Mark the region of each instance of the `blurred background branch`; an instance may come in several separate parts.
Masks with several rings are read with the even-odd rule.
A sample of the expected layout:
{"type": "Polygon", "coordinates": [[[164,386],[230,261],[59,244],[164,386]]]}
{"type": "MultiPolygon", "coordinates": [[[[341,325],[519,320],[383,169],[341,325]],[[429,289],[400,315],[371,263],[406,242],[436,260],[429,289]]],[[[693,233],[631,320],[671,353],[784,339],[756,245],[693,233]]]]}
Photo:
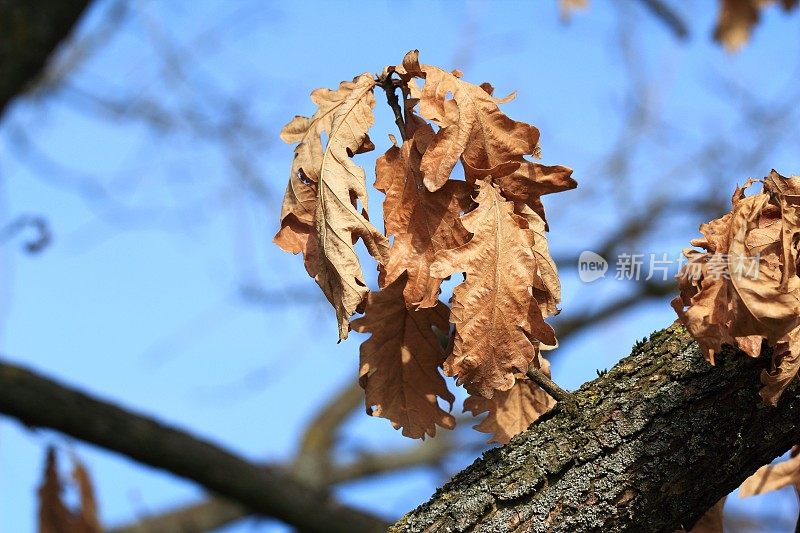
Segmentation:
{"type": "MultiPolygon", "coordinates": [[[[408,48],[420,47],[426,59],[462,69],[470,81],[489,79],[520,90],[514,114],[541,127],[545,161],[573,166],[580,186],[565,199],[545,199],[552,228],[551,247],[564,283],[563,312],[552,321],[562,346],[551,354],[555,379],[583,381],[624,347],[673,316],[667,304],[674,293],[672,279],[579,282],[577,256],[588,248],[613,263],[622,253],[677,252],[697,233],[697,225],[726,211],[734,184],[783,164],[790,174],[800,168],[798,48],[778,16],[766,16],[752,55],[732,61],[704,41],[718,14],[716,6],[686,12],[681,3],[656,0],[591,5],[567,27],[558,24],[556,1],[531,7],[472,2],[461,13],[416,3],[439,33],[410,29],[396,42],[365,47],[355,22],[322,3],[311,9],[257,2],[217,5],[120,1],[94,2],[81,24],[45,68],[46,60],[85,9],[85,2],[54,2],[56,24],[41,24],[50,2],[32,6],[0,0],[0,114],[3,118],[0,205],[4,207],[2,241],[33,230],[28,249],[42,249],[55,231],[60,238],[47,249],[52,271],[25,263],[14,283],[18,296],[5,349],[96,389],[174,416],[297,478],[352,500],[368,501],[389,518],[417,502],[486,447],[483,436],[469,430],[473,418],[460,416],[458,429],[422,443],[406,442],[383,420],[366,418],[357,379],[357,338],[333,352],[329,306],[296,258],[282,256],[270,245],[292,149],[277,144],[279,127],[297,113],[310,113],[309,91],[398,60],[408,48]],[[121,347],[117,360],[82,347],[107,332],[121,347]],[[38,346],[43,330],[83,358],[48,359],[52,346],[38,346]],[[31,24],[37,33],[13,32],[15,20],[31,24]],[[8,102],[21,92],[28,96],[12,109],[8,102]],[[342,28],[331,36],[330,23],[342,28]]],[[[119,472],[92,454],[98,464],[100,500],[108,504],[108,523],[125,523],[117,531],[212,531],[245,520],[245,508],[164,481],[153,490],[143,474],[115,493],[119,472]]],[[[731,515],[732,531],[749,531],[748,515],[736,507],[731,515]]],[[[377,132],[394,132],[392,112],[378,110],[377,132]]],[[[395,12],[369,5],[362,16],[384,20],[395,12]]],[[[359,160],[369,171],[381,149],[359,160]]],[[[775,506],[763,514],[783,523],[775,506]]],[[[12,265],[11,245],[1,250],[12,265]]]]}
{"type": "Polygon", "coordinates": [[[0,5],[0,82],[0,120],[4,117],[6,108],[11,100],[27,90],[41,74],[46,63],[55,49],[68,35],[88,5],[88,0],[49,0],[33,3],[22,0],[1,0],[0,5]]]}

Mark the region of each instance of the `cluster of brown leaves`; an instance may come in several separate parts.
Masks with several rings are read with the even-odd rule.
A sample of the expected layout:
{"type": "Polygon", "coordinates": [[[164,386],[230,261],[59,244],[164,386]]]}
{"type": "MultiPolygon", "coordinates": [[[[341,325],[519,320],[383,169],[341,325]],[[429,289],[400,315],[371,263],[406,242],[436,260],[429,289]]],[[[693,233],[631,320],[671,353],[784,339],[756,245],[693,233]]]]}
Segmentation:
{"type": "Polygon", "coordinates": [[[540,196],[575,188],[569,167],[541,165],[526,158],[539,155],[539,132],[534,126],[508,118],[498,106],[514,97],[494,98],[491,84],[474,85],[461,79],[461,73],[419,63],[417,50],[407,53],[401,65],[387,67],[377,79],[365,73],[333,90],[316,89],[311,96],[318,109],[311,118],[295,117],[280,133],[284,142],[297,144],[281,215],[281,228],[274,240],[283,250],[304,255],[305,266],[336,310],[340,339],[346,339],[349,329],[372,334],[362,345],[359,381],[366,393],[367,412],[388,419],[408,437],[435,436],[436,426],[452,429],[456,420],[439,404],[455,402],[438,368],[470,391],[465,410],[490,413],[477,429],[495,434],[492,440],[506,442],[552,405],[552,400],[524,376],[531,365],[548,370],[538,350],[557,346],[553,330],[543,319],[558,312],[561,285],[546,240],[547,223],[540,196]],[[385,236],[369,222],[365,171],[353,162],[353,156],[374,149],[367,132],[373,123],[374,89],[379,86],[391,93],[398,87],[404,97],[395,108],[404,141],[399,147],[396,141],[376,163],[375,187],[386,195],[383,204],[385,236]],[[360,238],[379,265],[378,291],[368,291],[354,245],[360,238]],[[454,289],[450,308],[439,300],[441,282],[457,273],[465,280],[454,289]],[[466,178],[453,180],[451,174],[459,162],[466,178]],[[350,325],[350,316],[359,311],[365,314],[350,325]]]}
{"type": "Polygon", "coordinates": [[[722,344],[735,344],[752,358],[760,355],[763,340],[775,347],[771,369],[763,372],[761,396],[766,403],[776,404],[781,394],[794,378],[800,367],[800,278],[797,271],[800,258],[800,177],[785,178],[773,170],[761,183],[762,192],[746,197],[744,191],[755,182],[749,179],[742,189],[737,187],[732,199],[732,211],[699,227],[703,237],[693,240],[691,244],[705,251],[688,249],[683,252],[688,261],[678,276],[680,295],[671,302],[681,321],[698,342],[708,360],[713,364],[715,354],[721,350],[722,344]]]}
{"type": "MultiPolygon", "coordinates": [[[[789,11],[795,8],[800,0],[720,0],[720,7],[716,24],[713,34],[715,40],[721,44],[727,51],[732,52],[738,51],[749,41],[753,28],[758,24],[762,10],[773,4],[780,4],[785,11],[789,11]]],[[[573,11],[585,9],[588,4],[588,0],[559,0],[562,17],[567,18],[573,11]]]]}
{"type": "Polygon", "coordinates": [[[79,497],[80,507],[76,510],[72,510],[64,503],[63,496],[64,484],[60,478],[56,451],[52,447],[48,450],[43,480],[38,490],[39,504],[39,533],[100,533],[102,529],[99,523],[97,506],[91,481],[87,470],[78,459],[73,457],[73,464],[72,479],[79,497]]]}
{"type": "Polygon", "coordinates": [[[787,13],[798,5],[798,0],[721,0],[721,6],[717,24],[714,31],[714,39],[721,43],[729,52],[737,51],[748,42],[752,31],[759,21],[761,10],[772,4],[779,3],[787,13]]]}

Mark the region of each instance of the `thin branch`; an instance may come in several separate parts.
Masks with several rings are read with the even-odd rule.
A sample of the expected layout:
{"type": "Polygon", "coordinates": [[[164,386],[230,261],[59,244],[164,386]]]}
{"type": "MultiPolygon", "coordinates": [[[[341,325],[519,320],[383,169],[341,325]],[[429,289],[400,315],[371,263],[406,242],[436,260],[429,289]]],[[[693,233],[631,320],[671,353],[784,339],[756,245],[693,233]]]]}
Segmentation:
{"type": "MultiPolygon", "coordinates": [[[[236,503],[217,497],[213,497],[204,501],[148,517],[134,523],[107,530],[107,533],[151,533],[157,531],[168,531],[174,533],[202,533],[220,528],[247,517],[252,514],[248,509],[236,503]]],[[[333,468],[324,484],[338,484],[406,469],[438,464],[454,448],[447,439],[435,438],[405,451],[381,454],[364,454],[349,463],[333,468]]]]}
{"type": "Polygon", "coordinates": [[[396,91],[397,87],[391,77],[391,74],[387,74],[383,79],[379,79],[379,84],[385,92],[388,105],[391,107],[395,117],[395,122],[400,132],[401,137],[404,142],[406,139],[406,128],[403,116],[403,111],[400,106],[396,91]]]}
{"type": "Polygon", "coordinates": [[[683,19],[668,5],[662,0],[640,0],[641,4],[649,10],[652,15],[653,15],[673,32],[678,39],[686,39],[689,35],[689,31],[687,26],[683,19]]]}
{"type": "Polygon", "coordinates": [[[52,233],[47,222],[43,217],[36,215],[22,215],[0,228],[0,245],[4,244],[17,236],[27,228],[33,229],[35,233],[34,238],[27,239],[24,245],[24,249],[29,253],[34,254],[40,252],[48,246],[52,239],[52,233]]]}
{"type": "Polygon", "coordinates": [[[261,515],[276,518],[306,531],[329,532],[376,532],[385,530],[386,524],[376,517],[339,504],[325,492],[302,483],[276,469],[257,466],[220,447],[179,430],[97,399],[13,365],[0,362],[0,412],[14,418],[29,426],[49,428],[121,454],[141,463],[157,468],[198,483],[210,491],[238,502],[261,515]]]}
{"type": "Polygon", "coordinates": [[[573,413],[577,412],[576,407],[576,401],[574,396],[559,386],[540,370],[533,365],[530,365],[527,371],[527,376],[553,398],[557,401],[557,407],[573,413]]]}
{"type": "Polygon", "coordinates": [[[328,402],[307,425],[301,441],[300,447],[292,466],[292,473],[308,482],[319,483],[328,478],[332,467],[331,454],[339,433],[338,429],[355,409],[363,400],[363,391],[356,380],[352,380],[332,398],[328,402]]]}

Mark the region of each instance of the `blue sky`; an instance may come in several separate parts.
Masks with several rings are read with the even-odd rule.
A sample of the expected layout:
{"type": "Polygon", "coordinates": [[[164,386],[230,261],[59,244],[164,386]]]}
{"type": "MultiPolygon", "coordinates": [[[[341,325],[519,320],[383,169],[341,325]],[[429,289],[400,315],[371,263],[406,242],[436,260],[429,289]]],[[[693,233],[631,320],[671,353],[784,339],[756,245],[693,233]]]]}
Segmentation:
{"type": "MultiPolygon", "coordinates": [[[[635,25],[620,27],[615,10],[602,1],[563,24],[554,0],[534,2],[144,2],[135,4],[119,29],[57,87],[17,103],[0,126],[0,221],[30,212],[46,217],[54,233],[54,243],[38,256],[25,255],[15,240],[0,247],[0,351],[3,357],[144,413],[172,422],[256,460],[288,460],[314,410],[357,373],[359,335],[338,345],[334,313],[315,296],[316,286],[306,275],[300,260],[270,245],[293,152],[276,137],[280,127],[295,114],[312,114],[309,91],[400,61],[407,50],[419,48],[423,62],[464,70],[467,81],[492,81],[498,94],[519,91],[505,112],[540,127],[545,163],[573,166],[580,190],[546,199],[554,251],[590,248],[627,207],[610,197],[617,183],[597,166],[621,133],[620,108],[631,95],[618,43],[624,34],[634,40],[636,59],[663,114],[675,126],[664,139],[650,140],[632,162],[641,178],[628,190],[630,206],[649,194],[685,194],[704,178],[702,169],[692,168],[665,183],[647,179],[648,173],[692,156],[694,146],[714,135],[737,133],[735,99],[723,97],[718,80],[727,79],[766,102],[780,101],[797,78],[800,50],[798,18],[769,9],[748,48],[730,56],[709,40],[715,14],[709,3],[690,3],[692,39],[680,43],[653,18],[633,7],[635,25]],[[208,137],[97,112],[87,93],[146,104],[152,100],[215,131],[208,137]],[[222,122],[229,101],[242,101],[241,120],[261,133],[241,139],[222,122]],[[248,304],[240,295],[247,284],[270,290],[274,301],[268,306],[248,304]],[[235,149],[266,188],[256,200],[244,173],[229,154],[235,149]],[[166,40],[183,67],[162,60],[152,44],[166,40]]],[[[0,531],[34,531],[36,491],[46,443],[75,448],[93,473],[105,523],[117,523],[201,496],[196,486],[50,432],[33,432],[0,418],[0,531]]],[[[633,341],[675,320],[666,300],[641,307],[563,345],[554,368],[556,380],[569,389],[576,387],[627,353],[633,341]]],[[[411,472],[355,484],[340,491],[345,500],[393,518],[426,499],[443,480],[436,472],[411,472]]],[[[358,415],[347,425],[347,442],[356,448],[411,446],[384,420],[358,415]]],[[[565,272],[563,308],[586,306],[615,290],[612,283],[588,287],[565,272]]],[[[389,146],[386,134],[395,130],[379,94],[374,153],[360,156],[370,181],[375,157],[389,146]]],[[[674,254],[693,237],[698,221],[684,221],[649,246],[674,254]]],[[[800,172],[798,148],[779,145],[768,163],[786,175],[800,172]]],[[[771,168],[761,163],[731,167],[723,197],[748,176],[764,176],[771,168]]],[[[101,25],[110,3],[99,2],[80,28],[88,36],[101,25]]],[[[247,521],[229,531],[284,531],[268,521],[247,521]]],[[[756,511],[780,499],[792,516],[792,494],[747,502],[756,511]]],[[[748,130],[732,136],[744,149],[757,141],[748,130]]]]}

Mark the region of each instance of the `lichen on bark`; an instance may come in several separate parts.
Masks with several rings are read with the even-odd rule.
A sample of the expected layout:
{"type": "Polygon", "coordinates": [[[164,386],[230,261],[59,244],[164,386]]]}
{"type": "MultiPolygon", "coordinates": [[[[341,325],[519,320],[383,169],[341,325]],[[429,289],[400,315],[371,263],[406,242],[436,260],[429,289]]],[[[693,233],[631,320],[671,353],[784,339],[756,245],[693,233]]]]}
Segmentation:
{"type": "Polygon", "coordinates": [[[555,411],[548,413],[504,447],[491,450],[435,493],[432,499],[404,517],[389,530],[394,532],[461,531],[501,532],[660,531],[671,532],[682,527],[689,528],[711,506],[761,466],[785,451],[800,438],[800,400],[793,385],[776,408],[763,406],[758,395],[759,374],[768,362],[769,353],[757,358],[744,357],[728,346],[714,367],[705,362],[696,345],[682,326],[674,325],[652,335],[605,375],[581,387],[576,393],[579,415],[555,411]]]}

